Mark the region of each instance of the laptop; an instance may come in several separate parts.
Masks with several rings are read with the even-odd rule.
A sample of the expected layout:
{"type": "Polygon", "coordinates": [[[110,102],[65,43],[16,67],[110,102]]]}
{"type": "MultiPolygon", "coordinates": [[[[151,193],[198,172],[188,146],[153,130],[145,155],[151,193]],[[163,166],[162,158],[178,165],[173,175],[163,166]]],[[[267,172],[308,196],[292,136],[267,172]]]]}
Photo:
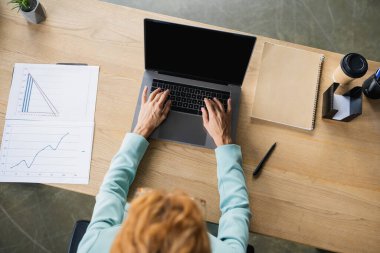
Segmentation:
{"type": "Polygon", "coordinates": [[[137,122],[143,90],[146,85],[151,92],[158,88],[170,90],[171,109],[166,120],[151,134],[150,138],[171,141],[209,148],[215,148],[216,145],[203,126],[201,109],[204,105],[204,97],[210,98],[217,97],[227,109],[227,99],[231,97],[232,103],[232,138],[235,142],[236,135],[241,88],[255,43],[256,37],[166,22],[157,20],[144,19],[145,66],[145,70],[132,126],[133,130],[137,122]]]}

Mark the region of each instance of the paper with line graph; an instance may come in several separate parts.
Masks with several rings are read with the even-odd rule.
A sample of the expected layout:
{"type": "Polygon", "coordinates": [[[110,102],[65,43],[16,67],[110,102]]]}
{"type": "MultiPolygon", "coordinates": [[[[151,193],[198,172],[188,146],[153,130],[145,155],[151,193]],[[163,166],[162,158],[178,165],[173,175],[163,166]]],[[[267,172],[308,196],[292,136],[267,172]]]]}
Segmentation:
{"type": "Polygon", "coordinates": [[[59,124],[47,122],[29,121],[22,121],[22,122],[11,120],[5,124],[1,148],[0,177],[0,182],[28,182],[51,183],[88,184],[90,166],[93,134],[93,124],[76,124],[72,123],[66,124],[59,124]]]}
{"type": "Polygon", "coordinates": [[[29,182],[52,183],[68,183],[79,184],[88,183],[90,167],[93,137],[95,108],[98,76],[99,68],[94,66],[80,66],[33,64],[15,64],[5,123],[0,154],[0,182],[29,182]]]}

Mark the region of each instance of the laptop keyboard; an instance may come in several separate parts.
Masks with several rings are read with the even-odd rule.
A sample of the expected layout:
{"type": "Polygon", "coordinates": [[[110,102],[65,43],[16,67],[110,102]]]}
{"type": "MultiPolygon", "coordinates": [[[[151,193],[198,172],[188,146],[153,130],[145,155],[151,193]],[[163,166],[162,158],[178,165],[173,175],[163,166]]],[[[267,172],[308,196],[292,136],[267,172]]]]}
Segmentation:
{"type": "Polygon", "coordinates": [[[169,89],[170,91],[169,99],[172,101],[171,110],[175,111],[188,113],[198,115],[202,115],[201,107],[205,107],[204,98],[209,98],[211,99],[215,97],[219,99],[223,105],[226,111],[227,109],[227,101],[230,96],[229,92],[220,91],[212,89],[204,88],[200,87],[181,84],[162,80],[154,79],[152,84],[151,91],[152,92],[158,88],[162,88],[160,89],[163,90],[169,89]]]}

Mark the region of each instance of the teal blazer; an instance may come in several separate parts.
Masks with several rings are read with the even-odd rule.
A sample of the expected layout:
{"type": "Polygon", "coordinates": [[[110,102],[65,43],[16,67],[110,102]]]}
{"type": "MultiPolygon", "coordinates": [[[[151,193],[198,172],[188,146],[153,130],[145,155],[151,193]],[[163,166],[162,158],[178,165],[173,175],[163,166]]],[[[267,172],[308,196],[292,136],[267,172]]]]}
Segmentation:
{"type": "MultiPolygon", "coordinates": [[[[96,202],[91,221],[81,242],[78,249],[78,253],[84,253],[91,252],[96,253],[109,252],[114,239],[128,213],[128,205],[126,201],[129,188],[133,181],[139,164],[149,144],[145,138],[137,134],[132,133],[128,133],[123,142],[120,149],[112,160],[111,164],[98,193],[96,197],[96,202]]],[[[218,187],[220,195],[220,201],[221,217],[219,221],[218,237],[209,234],[210,243],[212,252],[225,253],[245,253],[247,247],[249,231],[249,222],[251,215],[249,207],[249,201],[242,166],[242,158],[240,146],[231,144],[222,146],[215,149],[217,164],[217,169],[218,187]]]]}

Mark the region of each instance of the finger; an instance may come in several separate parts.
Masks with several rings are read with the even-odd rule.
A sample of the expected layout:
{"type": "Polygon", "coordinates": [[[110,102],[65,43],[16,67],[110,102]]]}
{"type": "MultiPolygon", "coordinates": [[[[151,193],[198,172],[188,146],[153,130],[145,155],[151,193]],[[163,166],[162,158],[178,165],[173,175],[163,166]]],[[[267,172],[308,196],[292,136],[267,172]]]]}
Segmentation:
{"type": "Polygon", "coordinates": [[[147,86],[145,86],[142,94],[141,99],[142,104],[145,104],[147,100],[147,89],[148,91],[147,86]]]}
{"type": "Polygon", "coordinates": [[[171,100],[168,100],[166,103],[164,108],[162,112],[162,120],[164,120],[167,116],[170,110],[170,109],[172,102],[171,100]]]}
{"type": "Polygon", "coordinates": [[[214,96],[213,101],[216,103],[217,107],[221,110],[219,111],[225,112],[224,108],[221,102],[215,97],[214,96]]]}
{"type": "Polygon", "coordinates": [[[161,90],[162,89],[158,88],[157,89],[153,91],[150,95],[148,100],[149,102],[153,101],[153,100],[157,95],[158,94],[159,94],[161,90]]]}
{"type": "Polygon", "coordinates": [[[211,115],[215,114],[215,110],[213,104],[214,103],[210,100],[206,98],[205,99],[205,103],[207,110],[210,116],[211,113],[211,115]]]}
{"type": "Polygon", "coordinates": [[[160,106],[162,105],[163,107],[163,105],[167,99],[167,98],[170,93],[170,92],[168,89],[164,91],[158,99],[158,102],[160,106]]]}
{"type": "Polygon", "coordinates": [[[227,113],[230,114],[231,114],[232,110],[232,101],[230,97],[227,101],[227,113]]]}
{"type": "Polygon", "coordinates": [[[201,109],[202,113],[203,123],[206,124],[208,123],[209,119],[208,120],[208,115],[207,111],[203,106],[201,109]]]}
{"type": "Polygon", "coordinates": [[[154,98],[153,100],[152,98],[152,102],[158,102],[159,98],[161,97],[164,92],[161,90],[154,98]]]}
{"type": "Polygon", "coordinates": [[[212,107],[215,114],[220,114],[220,110],[217,104],[216,105],[216,101],[215,103],[212,99],[209,99],[209,101],[212,107]]]}

